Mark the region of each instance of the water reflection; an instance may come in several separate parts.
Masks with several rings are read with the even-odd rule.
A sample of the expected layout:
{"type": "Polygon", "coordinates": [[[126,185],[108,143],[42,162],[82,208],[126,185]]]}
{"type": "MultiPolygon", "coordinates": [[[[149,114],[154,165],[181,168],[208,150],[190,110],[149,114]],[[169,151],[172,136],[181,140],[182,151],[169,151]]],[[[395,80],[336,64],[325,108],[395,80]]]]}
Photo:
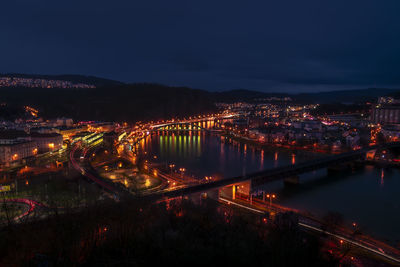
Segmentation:
{"type": "MultiPolygon", "coordinates": [[[[369,165],[355,172],[343,173],[335,175],[328,175],[324,169],[300,176],[300,185],[293,189],[284,188],[282,181],[265,185],[264,190],[271,192],[279,192],[279,200],[282,204],[295,208],[309,211],[318,215],[322,215],[328,211],[336,211],[342,213],[347,220],[356,221],[370,232],[389,239],[395,236],[400,236],[398,225],[400,225],[400,200],[398,196],[400,192],[400,171],[379,169],[369,165]]],[[[172,163],[186,168],[188,173],[197,177],[213,176],[224,177],[231,177],[248,174],[265,169],[294,164],[303,161],[311,160],[314,156],[298,150],[296,154],[288,151],[269,147],[262,149],[257,149],[230,139],[202,131],[194,131],[178,134],[166,133],[149,137],[139,145],[152,156],[156,154],[158,163],[168,164],[172,163]],[[247,156],[247,150],[251,148],[251,155],[247,156]]]]}
{"type": "Polygon", "coordinates": [[[262,148],[261,153],[260,165],[260,169],[261,171],[264,167],[264,151],[262,148]]]}
{"type": "Polygon", "coordinates": [[[157,135],[150,136],[141,142],[141,149],[148,152],[150,156],[157,156],[156,161],[162,163],[169,162],[173,162],[185,167],[193,174],[201,177],[219,174],[225,177],[231,177],[241,175],[246,175],[250,173],[278,166],[293,164],[293,156],[287,151],[279,151],[274,148],[268,148],[260,149],[214,134],[203,131],[188,131],[177,134],[165,132],[157,135]]]}

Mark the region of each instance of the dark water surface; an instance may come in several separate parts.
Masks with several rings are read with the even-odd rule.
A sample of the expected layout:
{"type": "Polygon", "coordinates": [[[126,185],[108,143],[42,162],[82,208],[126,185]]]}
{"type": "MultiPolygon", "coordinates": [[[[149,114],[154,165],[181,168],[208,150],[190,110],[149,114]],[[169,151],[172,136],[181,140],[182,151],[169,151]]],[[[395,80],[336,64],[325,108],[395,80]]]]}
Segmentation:
{"type": "MultiPolygon", "coordinates": [[[[391,241],[400,240],[400,171],[396,169],[382,169],[371,166],[366,166],[357,171],[328,174],[326,170],[320,170],[300,176],[300,185],[293,188],[285,188],[282,181],[274,182],[263,186],[260,190],[276,193],[278,202],[283,205],[308,211],[321,217],[329,211],[340,212],[348,223],[355,222],[366,232],[391,241]]],[[[271,147],[262,149],[230,140],[212,133],[200,132],[164,135],[153,135],[142,142],[140,146],[151,155],[158,158],[153,160],[164,164],[175,164],[176,169],[185,168],[187,173],[196,177],[212,176],[220,178],[238,176],[274,167],[288,165],[322,156],[303,151],[295,152],[271,147]]]]}

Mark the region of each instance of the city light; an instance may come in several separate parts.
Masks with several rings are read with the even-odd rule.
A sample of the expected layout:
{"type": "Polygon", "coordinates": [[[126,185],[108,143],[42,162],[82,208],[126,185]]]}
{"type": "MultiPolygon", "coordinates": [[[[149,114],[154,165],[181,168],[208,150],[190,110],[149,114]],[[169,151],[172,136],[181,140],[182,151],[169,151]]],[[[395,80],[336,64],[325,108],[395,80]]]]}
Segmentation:
{"type": "Polygon", "coordinates": [[[275,1],[240,2],[184,1],[100,1],[66,6],[66,1],[2,1],[2,47],[0,83],[0,223],[2,243],[0,266],[69,265],[95,266],[110,265],[201,265],[205,267],[221,265],[276,266],[400,266],[399,220],[400,192],[400,93],[399,84],[400,1],[294,1],[290,3],[275,1]]]}
{"type": "Polygon", "coordinates": [[[269,205],[272,206],[272,199],[275,199],[276,198],[276,194],[265,194],[265,196],[268,200],[269,198],[269,205]]]}
{"type": "MultiPolygon", "coordinates": [[[[266,108],[255,111],[256,116],[269,116],[267,120],[254,123],[251,116],[225,124],[209,116],[200,115],[186,119],[157,120],[153,122],[141,123],[131,126],[131,130],[124,129],[122,134],[118,132],[111,146],[105,146],[102,162],[98,168],[104,170],[104,177],[115,183],[120,183],[130,190],[136,183],[140,167],[129,170],[129,179],[122,172],[131,167],[120,160],[129,158],[131,163],[136,164],[136,157],[143,156],[143,168],[148,171],[145,179],[140,178],[141,189],[135,189],[151,195],[153,191],[162,193],[201,184],[206,185],[212,185],[215,180],[223,180],[212,176],[196,177],[188,173],[187,169],[183,167],[176,168],[175,163],[156,164],[158,157],[153,151],[149,151],[145,145],[155,135],[159,135],[165,148],[165,140],[172,140],[172,145],[183,145],[184,150],[193,145],[200,145],[199,140],[190,138],[194,136],[203,136],[207,130],[212,129],[220,136],[221,150],[226,145],[234,147],[235,153],[243,153],[245,157],[259,157],[261,164],[260,168],[264,168],[264,161],[267,156],[265,145],[289,148],[291,153],[287,154],[277,149],[271,153],[271,158],[275,167],[283,161],[287,160],[294,169],[297,155],[300,163],[302,154],[296,151],[301,149],[326,152],[338,148],[334,152],[338,154],[348,151],[356,151],[362,148],[358,143],[349,143],[356,139],[359,132],[358,128],[337,119],[313,116],[304,111],[316,106],[310,107],[306,105],[285,108],[285,112],[294,114],[284,120],[280,120],[279,107],[271,105],[266,108]],[[316,138],[324,135],[329,127],[336,130],[328,132],[338,138],[345,138],[351,146],[346,147],[344,143],[336,141],[330,144],[322,144],[323,140],[316,138]],[[153,179],[165,182],[166,186],[160,186],[150,190],[153,184],[158,184],[153,179]],[[188,131],[187,136],[182,135],[182,131],[188,131]],[[168,136],[173,139],[163,139],[168,136]],[[104,163],[112,165],[103,166],[104,163]],[[113,161],[108,159],[119,159],[113,161]]],[[[104,130],[103,126],[89,126],[90,133],[82,136],[75,140],[73,135],[67,135],[72,148],[80,148],[77,154],[81,161],[82,166],[76,166],[83,176],[92,177],[92,172],[82,167],[87,161],[96,161],[95,157],[98,150],[91,150],[90,145],[95,146],[103,142],[103,138],[99,143],[96,139],[98,134],[103,135],[104,130]],[[92,153],[90,158],[85,157],[86,152],[92,153]]],[[[262,201],[259,194],[245,193],[247,189],[243,183],[232,188],[233,197],[227,205],[234,205],[236,201],[247,201],[248,208],[253,209],[261,207],[273,216],[279,211],[293,210],[271,203],[277,200],[277,193],[262,193],[262,201]]],[[[378,152],[367,151],[367,159],[373,161],[377,158],[395,163],[397,158],[392,157],[389,149],[385,149],[378,152]]],[[[371,141],[375,141],[384,130],[383,126],[373,127],[368,126],[368,132],[371,128],[371,141]]],[[[55,150],[57,142],[45,142],[50,150],[55,150]]],[[[32,147],[32,155],[36,155],[43,147],[32,147]]],[[[15,152],[12,157],[13,162],[24,157],[15,152]]],[[[392,132],[386,136],[391,140],[395,140],[392,132]]],[[[98,179],[98,181],[104,189],[109,187],[98,179]]],[[[359,226],[353,221],[352,226],[354,231],[359,226]]],[[[267,217],[261,221],[268,222],[267,217]]],[[[384,176],[382,168],[381,176],[384,176]]]]}

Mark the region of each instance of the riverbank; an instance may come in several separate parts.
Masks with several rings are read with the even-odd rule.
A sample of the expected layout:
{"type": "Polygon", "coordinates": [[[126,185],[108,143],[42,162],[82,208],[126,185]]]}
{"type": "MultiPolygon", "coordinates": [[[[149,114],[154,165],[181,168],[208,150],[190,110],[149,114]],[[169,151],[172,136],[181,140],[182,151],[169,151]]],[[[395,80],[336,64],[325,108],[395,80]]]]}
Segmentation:
{"type": "MultiPolygon", "coordinates": [[[[363,167],[343,172],[329,174],[324,170],[315,171],[305,174],[300,179],[300,183],[292,188],[286,188],[281,181],[267,184],[263,190],[270,193],[277,193],[277,203],[293,208],[310,212],[317,215],[324,216],[327,212],[332,211],[342,214],[344,219],[349,222],[357,222],[366,232],[372,234],[380,239],[389,240],[394,243],[393,237],[400,236],[398,229],[399,222],[400,204],[398,196],[400,188],[399,170],[394,168],[382,169],[367,165],[363,167]],[[288,195],[288,190],[293,191],[288,195]]],[[[162,164],[174,164],[176,169],[185,168],[187,174],[192,174],[198,177],[217,176],[222,179],[232,177],[241,176],[255,172],[310,160],[327,155],[303,150],[295,151],[282,147],[253,145],[249,142],[241,142],[219,135],[202,133],[194,136],[169,136],[156,135],[147,139],[143,146],[149,157],[158,156],[152,161],[162,164]]]]}
{"type": "Polygon", "coordinates": [[[316,147],[311,145],[303,146],[299,146],[286,144],[266,143],[262,143],[250,138],[229,133],[224,133],[220,135],[223,136],[239,142],[261,148],[280,148],[285,149],[289,151],[305,151],[314,153],[325,154],[337,154],[341,153],[348,152],[347,150],[345,151],[337,151],[333,153],[330,149],[326,148],[324,149],[320,147],[316,147]]]}

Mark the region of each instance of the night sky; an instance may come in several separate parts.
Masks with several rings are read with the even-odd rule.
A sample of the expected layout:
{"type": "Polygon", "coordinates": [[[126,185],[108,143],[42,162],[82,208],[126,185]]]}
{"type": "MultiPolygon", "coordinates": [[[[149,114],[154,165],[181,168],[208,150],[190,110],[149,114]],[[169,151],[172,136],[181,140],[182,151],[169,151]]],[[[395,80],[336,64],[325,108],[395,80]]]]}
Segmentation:
{"type": "Polygon", "coordinates": [[[0,4],[0,73],[69,74],[93,75],[128,82],[153,82],[171,85],[182,85],[216,91],[242,88],[266,91],[285,91],[290,92],[377,87],[400,88],[400,0],[336,0],[332,1],[314,0],[245,1],[205,0],[200,1],[148,0],[137,1],[107,0],[2,0],[0,4]]]}

